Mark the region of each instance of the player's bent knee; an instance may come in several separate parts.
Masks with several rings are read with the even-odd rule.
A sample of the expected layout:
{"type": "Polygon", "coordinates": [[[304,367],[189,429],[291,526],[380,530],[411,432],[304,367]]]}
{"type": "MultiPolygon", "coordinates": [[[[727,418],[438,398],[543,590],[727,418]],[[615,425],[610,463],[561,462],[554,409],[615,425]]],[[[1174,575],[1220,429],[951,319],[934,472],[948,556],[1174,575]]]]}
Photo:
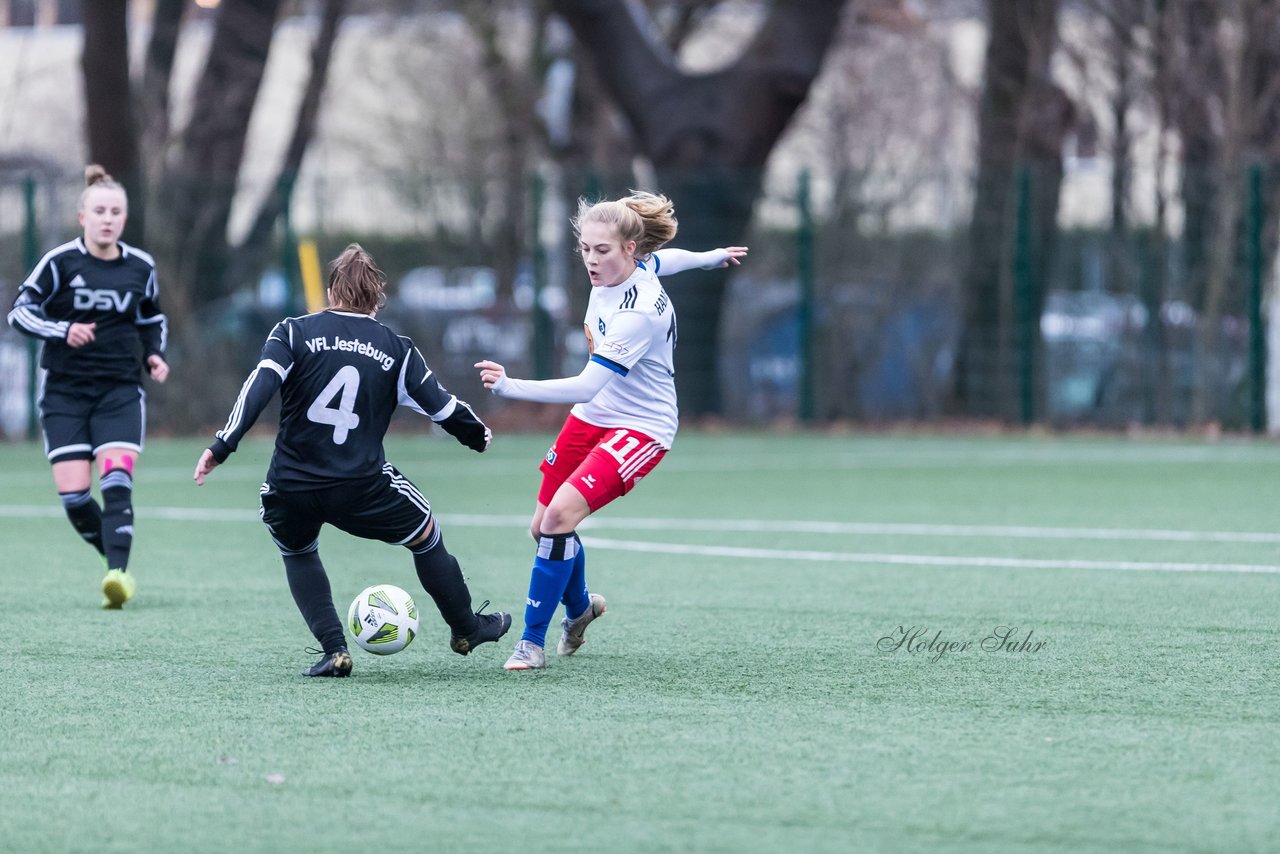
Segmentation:
{"type": "Polygon", "coordinates": [[[411,541],[404,544],[406,548],[416,553],[422,551],[431,549],[442,538],[437,534],[438,530],[433,516],[428,520],[427,524],[420,535],[411,541]]]}
{"type": "Polygon", "coordinates": [[[313,540],[309,543],[298,547],[291,546],[271,534],[273,541],[282,557],[286,559],[314,553],[318,553],[318,538],[313,540]]]}
{"type": "Polygon", "coordinates": [[[535,541],[545,534],[562,534],[574,531],[577,527],[591,512],[583,501],[581,506],[573,505],[560,507],[556,502],[551,505],[541,519],[540,530],[534,532],[535,541]]]}
{"type": "Polygon", "coordinates": [[[116,450],[102,453],[98,456],[98,461],[100,476],[118,470],[122,470],[132,476],[138,456],[136,452],[125,450],[116,450]]]}
{"type": "Polygon", "coordinates": [[[78,493],[88,490],[91,486],[91,465],[88,459],[82,460],[64,460],[53,463],[53,477],[56,489],[60,493],[78,493]]]}
{"type": "Polygon", "coordinates": [[[539,540],[542,528],[542,521],[547,509],[546,505],[539,502],[531,520],[529,531],[532,539],[536,542],[539,540]]]}

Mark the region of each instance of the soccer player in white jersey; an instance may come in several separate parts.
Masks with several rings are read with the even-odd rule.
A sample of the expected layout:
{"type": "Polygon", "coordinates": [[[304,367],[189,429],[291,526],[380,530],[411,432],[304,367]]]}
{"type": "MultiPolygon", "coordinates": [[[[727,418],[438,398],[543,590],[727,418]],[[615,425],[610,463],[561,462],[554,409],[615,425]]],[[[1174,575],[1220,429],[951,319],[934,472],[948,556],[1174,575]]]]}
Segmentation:
{"type": "Polygon", "coordinates": [[[78,203],[83,236],[47,252],[20,287],[7,321],[20,332],[42,341],[40,365],[47,371],[39,405],[43,436],[56,488],[68,517],[78,534],[101,554],[107,570],[101,585],[104,608],[119,609],[135,595],[135,575],[127,572],[134,531],[132,490],[135,466],[144,446],[146,397],[141,378],[143,371],[155,382],[164,383],[170,371],[164,357],[168,323],[160,308],[155,263],[149,254],[120,240],[127,220],[127,193],[100,165],[92,164],[85,169],[86,186],[78,203]],[[93,462],[98,467],[101,505],[91,495],[93,462]]]}
{"type": "Polygon", "coordinates": [[[281,554],[292,596],[324,655],[303,674],[310,677],[346,677],[353,667],[318,547],[321,528],[327,523],[355,536],[404,546],[412,553],[416,574],[451,629],[450,649],[463,655],[502,636],[512,624],[509,613],[472,611],[470,593],[458,563],[446,547],[428,501],[414,484],[385,459],[383,443],[393,413],[401,403],[428,417],[465,446],[482,453],[490,444],[491,432],[468,405],[448,392],[438,381],[413,342],[374,319],[385,300],[385,278],[372,259],[358,244],[352,244],[329,266],[328,310],[279,322],[263,346],[259,364],[245,382],[226,424],[198,461],[193,477],[198,485],[230,455],[278,390],[282,400],[274,455],[260,494],[262,518],[281,554]]]}
{"type": "Polygon", "coordinates": [[[537,546],[526,605],[524,631],[505,667],[508,671],[545,668],[545,636],[556,609],[562,602],[566,611],[556,652],[571,656],[583,645],[586,627],[607,610],[605,597],[587,592],[585,554],[575,529],[588,515],[628,492],[658,464],[673,443],[678,423],[673,354],[677,336],[676,312],[656,275],[739,263],[747,247],[730,247],[699,253],[659,248],[675,236],[677,225],[672,204],[665,196],[637,192],[618,201],[581,202],[573,225],[592,288],[584,323],[590,359],[579,376],[545,381],[518,380],[507,376],[503,365],[487,360],[476,363],[483,384],[498,396],[548,403],[575,403],[541,466],[543,477],[530,530],[537,546]]]}

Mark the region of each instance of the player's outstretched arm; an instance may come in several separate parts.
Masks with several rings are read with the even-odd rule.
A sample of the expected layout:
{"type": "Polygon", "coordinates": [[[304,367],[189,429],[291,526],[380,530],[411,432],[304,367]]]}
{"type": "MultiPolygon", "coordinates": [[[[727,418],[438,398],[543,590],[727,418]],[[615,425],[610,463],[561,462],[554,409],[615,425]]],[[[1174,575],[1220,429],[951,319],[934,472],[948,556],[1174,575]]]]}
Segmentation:
{"type": "Polygon", "coordinates": [[[409,354],[401,374],[399,400],[429,418],[463,445],[477,452],[485,452],[492,439],[492,432],[479,417],[468,403],[451,394],[438,380],[436,376],[428,367],[420,351],[415,345],[409,354]]]}
{"type": "Polygon", "coordinates": [[[503,366],[495,362],[484,360],[473,365],[479,370],[482,383],[494,393],[502,397],[544,403],[581,403],[589,401],[606,385],[619,374],[595,361],[589,361],[583,371],[578,376],[551,380],[522,380],[508,377],[503,366]]]}
{"type": "Polygon", "coordinates": [[[655,271],[658,276],[666,276],[692,269],[714,269],[740,265],[742,260],[748,253],[748,247],[738,246],[729,246],[702,252],[694,252],[673,247],[660,249],[653,253],[657,262],[655,271]]]}
{"type": "Polygon", "coordinates": [[[240,441],[253,425],[274,395],[281,387],[293,363],[292,353],[287,343],[291,337],[287,327],[288,319],[277,324],[263,346],[258,364],[246,379],[232,408],[225,426],[214,433],[215,437],[208,449],[217,463],[222,463],[237,449],[240,441]]]}
{"type": "Polygon", "coordinates": [[[454,405],[449,415],[435,422],[460,443],[477,452],[483,453],[492,441],[492,431],[477,415],[473,409],[463,400],[454,398],[454,405]]]}

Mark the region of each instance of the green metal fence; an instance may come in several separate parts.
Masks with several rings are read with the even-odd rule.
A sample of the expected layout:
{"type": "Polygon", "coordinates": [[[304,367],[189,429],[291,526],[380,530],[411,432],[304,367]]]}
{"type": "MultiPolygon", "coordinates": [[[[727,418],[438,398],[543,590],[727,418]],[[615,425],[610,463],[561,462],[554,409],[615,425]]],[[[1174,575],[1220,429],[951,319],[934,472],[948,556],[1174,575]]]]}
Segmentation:
{"type": "MultiPolygon", "coordinates": [[[[1228,276],[1229,297],[1211,335],[1206,335],[1185,236],[1136,225],[1127,231],[1061,226],[1037,229],[1029,172],[1018,171],[1006,271],[1011,285],[1007,329],[964,329],[963,271],[970,250],[967,220],[904,225],[831,197],[831,181],[806,168],[767,182],[748,235],[725,234],[723,244],[744,240],[752,249],[746,264],[731,271],[720,315],[718,364],[698,367],[714,372],[726,418],[740,422],[946,423],[966,414],[956,399],[956,358],[963,336],[978,333],[991,352],[980,354],[990,387],[1005,390],[994,420],[1015,425],[1120,428],[1136,425],[1183,428],[1206,422],[1245,432],[1267,429],[1265,298],[1269,280],[1262,170],[1256,167],[1247,173],[1239,248],[1228,276]]],[[[490,412],[505,405],[478,390],[470,366],[480,356],[501,356],[521,376],[550,376],[576,372],[584,359],[580,319],[587,291],[567,226],[574,198],[636,185],[634,177],[580,173],[528,179],[524,234],[514,269],[500,275],[495,259],[510,236],[496,231],[486,209],[454,217],[459,223],[391,216],[386,230],[350,224],[377,212],[359,209],[346,221],[317,206],[346,189],[361,189],[353,198],[420,198],[428,189],[395,187],[395,175],[305,177],[286,190],[294,202],[276,233],[272,267],[218,303],[198,307],[199,320],[174,329],[174,379],[151,407],[156,430],[201,429],[219,419],[274,320],[300,309],[296,246],[298,238],[315,239],[324,262],[354,238],[368,246],[388,274],[393,297],[382,317],[415,337],[446,384],[490,412]],[[200,353],[224,353],[214,367],[200,353]]],[[[46,170],[0,175],[0,291],[6,307],[42,251],[78,233],[73,214],[79,175],[55,175],[46,170]]],[[[0,385],[0,410],[26,412],[20,428],[5,420],[7,436],[29,435],[35,427],[29,357],[24,381],[0,385]]],[[[667,283],[677,309],[704,280],[692,271],[667,283]]],[[[0,333],[0,352],[35,351],[7,326],[0,333]]],[[[486,193],[485,176],[466,176],[464,198],[486,193]]],[[[172,299],[174,285],[161,257],[160,283],[172,299]]],[[[443,177],[429,191],[450,194],[443,177]]]]}

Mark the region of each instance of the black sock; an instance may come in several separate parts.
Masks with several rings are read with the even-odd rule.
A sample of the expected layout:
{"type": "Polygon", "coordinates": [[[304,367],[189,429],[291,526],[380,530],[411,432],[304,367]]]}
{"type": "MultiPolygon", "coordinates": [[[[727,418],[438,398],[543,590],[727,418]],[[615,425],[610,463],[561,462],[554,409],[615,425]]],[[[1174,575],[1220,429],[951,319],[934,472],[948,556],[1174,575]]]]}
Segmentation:
{"type": "Polygon", "coordinates": [[[331,654],[347,646],[342,624],[333,602],[330,584],[317,550],[302,554],[282,555],[290,590],[297,606],[313,635],[320,644],[325,654],[331,654]]]}
{"type": "Polygon", "coordinates": [[[71,524],[84,540],[91,545],[101,554],[105,554],[102,536],[102,511],[88,489],[80,492],[70,492],[58,493],[71,524]]]}
{"type": "Polygon", "coordinates": [[[133,535],[132,478],[129,472],[122,468],[116,468],[102,476],[100,483],[103,500],[101,534],[104,551],[110,569],[126,570],[128,564],[133,535]]]}
{"type": "Polygon", "coordinates": [[[457,561],[446,549],[437,522],[431,537],[424,543],[412,549],[416,571],[423,587],[433,599],[443,618],[450,627],[454,637],[466,637],[478,628],[478,621],[471,607],[471,596],[457,561]]]}

